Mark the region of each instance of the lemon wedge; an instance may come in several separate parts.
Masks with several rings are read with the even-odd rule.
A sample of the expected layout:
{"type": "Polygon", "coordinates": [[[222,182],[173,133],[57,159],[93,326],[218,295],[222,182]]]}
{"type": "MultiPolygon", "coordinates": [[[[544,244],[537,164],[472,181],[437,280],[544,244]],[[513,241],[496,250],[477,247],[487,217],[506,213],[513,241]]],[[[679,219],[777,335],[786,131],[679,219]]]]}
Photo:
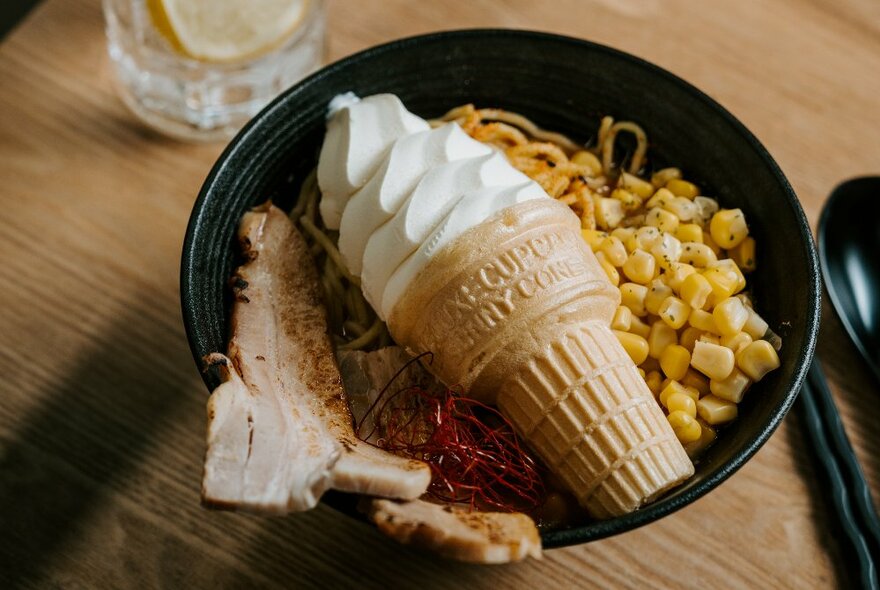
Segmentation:
{"type": "Polygon", "coordinates": [[[308,12],[309,0],[147,0],[147,7],[155,27],[171,44],[179,52],[193,59],[208,62],[234,62],[252,59],[268,52],[282,44],[300,25],[308,12]]]}

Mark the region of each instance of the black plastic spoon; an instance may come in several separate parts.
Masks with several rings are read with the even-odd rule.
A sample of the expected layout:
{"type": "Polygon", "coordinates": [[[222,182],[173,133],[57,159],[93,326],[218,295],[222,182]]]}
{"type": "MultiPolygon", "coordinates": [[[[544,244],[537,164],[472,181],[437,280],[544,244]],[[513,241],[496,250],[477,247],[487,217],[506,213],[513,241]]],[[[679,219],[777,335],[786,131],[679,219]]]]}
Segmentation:
{"type": "Polygon", "coordinates": [[[834,190],[825,205],[819,223],[818,240],[822,274],[832,303],[849,336],[874,373],[880,388],[880,177],[863,177],[847,181],[834,190]]]}

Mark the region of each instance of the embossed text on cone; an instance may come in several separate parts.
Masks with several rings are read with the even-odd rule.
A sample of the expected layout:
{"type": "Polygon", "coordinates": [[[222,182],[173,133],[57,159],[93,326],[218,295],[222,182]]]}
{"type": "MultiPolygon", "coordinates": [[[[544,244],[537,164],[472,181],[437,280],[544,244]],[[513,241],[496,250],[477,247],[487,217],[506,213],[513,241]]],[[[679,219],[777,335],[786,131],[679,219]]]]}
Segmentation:
{"type": "Polygon", "coordinates": [[[470,395],[494,403],[593,516],[603,518],[630,512],[693,474],[693,466],[630,358],[608,327],[620,298],[582,238],[577,217],[562,203],[541,199],[518,204],[463,234],[438,253],[409,288],[389,318],[389,328],[396,341],[414,353],[433,352],[431,370],[448,385],[462,385],[470,395]]]}

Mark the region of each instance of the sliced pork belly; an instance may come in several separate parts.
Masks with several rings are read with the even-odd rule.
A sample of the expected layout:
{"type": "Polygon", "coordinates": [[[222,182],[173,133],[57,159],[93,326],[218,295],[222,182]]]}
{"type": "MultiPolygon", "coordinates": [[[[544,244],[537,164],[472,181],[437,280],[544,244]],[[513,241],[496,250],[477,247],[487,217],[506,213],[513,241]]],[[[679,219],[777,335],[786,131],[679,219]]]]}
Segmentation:
{"type": "Polygon", "coordinates": [[[208,355],[205,362],[218,367],[223,383],[213,392],[208,403],[209,422],[202,495],[205,505],[277,514],[312,509],[327,489],[411,500],[423,494],[430,482],[430,470],[426,464],[392,455],[363,442],[356,437],[329,335],[316,269],[305,242],[285,213],[268,203],[245,214],[237,232],[246,261],[232,278],[235,295],[228,353],[208,355]]]}
{"type": "Polygon", "coordinates": [[[445,506],[421,500],[402,502],[387,500],[371,499],[362,502],[361,508],[376,525],[380,531],[399,542],[431,550],[445,557],[467,562],[493,564],[519,561],[528,557],[540,558],[543,552],[539,533],[532,519],[522,513],[470,512],[463,508],[445,506]]]}

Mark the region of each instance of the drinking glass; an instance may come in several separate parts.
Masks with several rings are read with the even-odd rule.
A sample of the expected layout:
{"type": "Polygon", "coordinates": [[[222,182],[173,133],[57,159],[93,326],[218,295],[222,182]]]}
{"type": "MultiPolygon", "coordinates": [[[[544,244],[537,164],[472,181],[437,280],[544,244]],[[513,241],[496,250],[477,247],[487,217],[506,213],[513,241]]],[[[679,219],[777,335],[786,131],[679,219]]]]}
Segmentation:
{"type": "Polygon", "coordinates": [[[318,68],[323,61],[325,20],[322,0],[306,0],[303,16],[290,35],[271,51],[248,60],[234,63],[214,63],[191,58],[178,51],[156,27],[145,0],[103,0],[109,54],[115,70],[118,93],[131,111],[150,126],[180,139],[210,141],[229,139],[247,121],[283,90],[318,68]]]}

